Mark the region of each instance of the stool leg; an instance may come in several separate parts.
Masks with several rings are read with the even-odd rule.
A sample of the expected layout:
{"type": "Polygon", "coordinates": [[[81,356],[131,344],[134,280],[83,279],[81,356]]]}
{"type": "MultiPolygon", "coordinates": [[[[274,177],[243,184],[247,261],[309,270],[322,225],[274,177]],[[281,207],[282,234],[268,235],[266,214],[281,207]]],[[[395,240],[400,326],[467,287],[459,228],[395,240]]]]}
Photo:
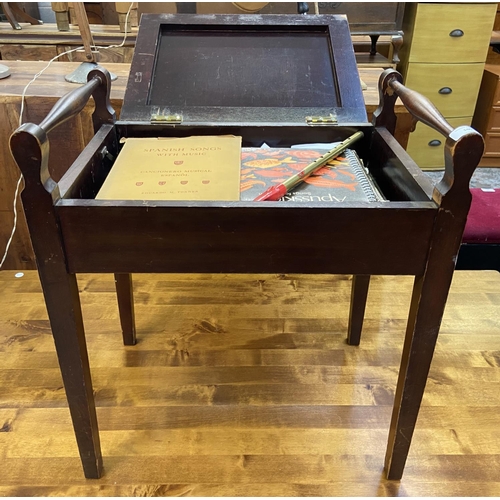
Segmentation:
{"type": "Polygon", "coordinates": [[[350,345],[359,345],[362,329],[370,280],[370,275],[353,275],[352,285],[350,307],[347,343],[350,345]]]}
{"type": "Polygon", "coordinates": [[[415,279],[407,327],[395,396],[395,400],[391,422],[385,464],[388,479],[401,479],[418,415],[435,347],[453,273],[444,271],[439,274],[434,270],[435,274],[428,273],[415,279]]]}
{"type": "Polygon", "coordinates": [[[96,479],[100,477],[102,472],[102,459],[96,412],[82,317],[77,283],[75,275],[65,273],[60,265],[45,265],[38,261],[39,272],[61,372],[83,468],[85,477],[91,479],[96,479]]]}
{"type": "Polygon", "coordinates": [[[115,274],[115,284],[117,296],[120,320],[122,331],[124,345],[136,345],[135,314],[134,309],[133,292],[132,275],[121,273],[119,274],[115,274]]]}

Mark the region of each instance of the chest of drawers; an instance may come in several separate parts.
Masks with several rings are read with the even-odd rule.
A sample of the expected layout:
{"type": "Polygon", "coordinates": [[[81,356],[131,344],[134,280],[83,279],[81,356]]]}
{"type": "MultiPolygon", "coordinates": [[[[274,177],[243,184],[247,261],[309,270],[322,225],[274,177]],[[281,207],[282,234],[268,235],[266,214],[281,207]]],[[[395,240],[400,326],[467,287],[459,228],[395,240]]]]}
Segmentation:
{"type": "MultiPolygon", "coordinates": [[[[488,3],[467,4],[407,3],[403,22],[404,42],[401,52],[401,62],[398,69],[404,76],[406,85],[418,91],[430,99],[453,126],[471,125],[488,49],[491,32],[498,4],[488,3]]],[[[438,135],[419,124],[409,138],[407,150],[423,169],[440,169],[444,167],[443,158],[443,142],[438,135]]]]}
{"type": "Polygon", "coordinates": [[[482,133],[485,139],[485,149],[484,154],[479,165],[489,167],[500,167],[500,66],[496,65],[486,65],[482,80],[476,108],[472,123],[473,127],[482,133]]]}

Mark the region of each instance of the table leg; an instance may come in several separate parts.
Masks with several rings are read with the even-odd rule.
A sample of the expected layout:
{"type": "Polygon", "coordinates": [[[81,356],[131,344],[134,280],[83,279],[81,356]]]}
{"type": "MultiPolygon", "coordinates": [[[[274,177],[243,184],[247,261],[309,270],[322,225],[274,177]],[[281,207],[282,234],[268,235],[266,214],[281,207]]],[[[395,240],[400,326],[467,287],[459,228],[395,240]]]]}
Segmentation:
{"type": "Polygon", "coordinates": [[[117,296],[120,320],[122,331],[124,345],[136,345],[136,340],[135,317],[134,309],[133,292],[132,275],[120,273],[121,274],[115,274],[115,283],[117,296]]]}
{"type": "Polygon", "coordinates": [[[368,292],[370,280],[370,275],[354,275],[352,281],[351,297],[350,306],[348,331],[347,342],[350,345],[359,345],[360,341],[368,292]]]}
{"type": "Polygon", "coordinates": [[[1,2],[2,8],[4,13],[7,18],[13,29],[17,30],[21,30],[22,28],[21,27],[14,16],[13,12],[12,12],[8,2],[1,2]]]}
{"type": "Polygon", "coordinates": [[[370,35],[371,42],[370,55],[374,56],[375,55],[377,54],[377,43],[380,35],[370,35]]]}
{"type": "Polygon", "coordinates": [[[51,2],[52,9],[55,13],[57,28],[60,31],[69,31],[70,27],[69,26],[69,7],[68,2],[51,2]]]}
{"type": "Polygon", "coordinates": [[[397,65],[400,61],[399,54],[399,52],[403,44],[403,36],[402,34],[398,34],[391,37],[391,43],[393,47],[392,56],[392,63],[393,65],[397,65]]]}
{"type": "Polygon", "coordinates": [[[17,19],[19,19],[23,22],[26,22],[31,24],[32,25],[43,25],[43,22],[41,20],[33,18],[33,17],[19,7],[16,3],[12,3],[11,8],[13,12],[17,19]]]}

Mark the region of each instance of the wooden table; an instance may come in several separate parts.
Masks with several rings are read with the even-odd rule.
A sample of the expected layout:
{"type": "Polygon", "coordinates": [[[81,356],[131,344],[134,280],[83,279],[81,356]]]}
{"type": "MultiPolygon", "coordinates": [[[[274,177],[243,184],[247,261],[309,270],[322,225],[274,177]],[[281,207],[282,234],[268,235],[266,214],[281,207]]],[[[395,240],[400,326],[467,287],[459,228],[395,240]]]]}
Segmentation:
{"type": "MultiPolygon", "coordinates": [[[[4,248],[12,230],[13,220],[13,200],[19,172],[7,146],[10,135],[18,127],[21,96],[24,88],[34,75],[46,66],[46,62],[36,61],[25,62],[19,61],[9,61],[8,65],[13,75],[0,81],[0,140],[4,147],[0,148],[0,162],[5,167],[0,170],[0,184],[3,188],[0,192],[0,248],[4,248]]],[[[76,87],[65,81],[64,76],[70,73],[77,67],[78,63],[55,62],[30,86],[27,93],[26,104],[23,122],[39,123],[59,98],[76,87]]],[[[93,106],[89,105],[78,117],[72,119],[64,126],[51,132],[50,137],[52,146],[49,164],[53,177],[57,181],[87,143],[93,135],[91,116],[93,106]]],[[[17,230],[3,269],[35,269],[36,267],[24,216],[20,207],[17,230]]],[[[360,77],[367,87],[363,94],[369,118],[378,106],[379,99],[377,85],[382,68],[359,68],[360,77]]],[[[111,92],[111,103],[119,116],[125,91],[130,64],[104,63],[107,69],[119,77],[113,82],[111,92]]],[[[406,147],[412,122],[411,117],[404,106],[398,101],[396,111],[398,118],[395,136],[402,146],[406,147]]]]}
{"type": "MultiPolygon", "coordinates": [[[[47,61],[66,51],[83,45],[82,39],[78,26],[70,25],[69,31],[59,31],[55,23],[50,23],[34,26],[21,22],[22,30],[13,30],[9,23],[0,23],[0,55],[2,60],[47,61]]],[[[137,28],[132,28],[132,32],[128,34],[123,47],[99,50],[102,62],[130,63],[133,54],[137,32],[137,28]]],[[[94,41],[97,46],[103,46],[120,45],[124,39],[124,33],[120,32],[119,25],[96,25],[92,24],[91,29],[94,41]]],[[[81,62],[86,60],[84,52],[75,52],[61,57],[60,61],[77,61],[81,62]]]]}

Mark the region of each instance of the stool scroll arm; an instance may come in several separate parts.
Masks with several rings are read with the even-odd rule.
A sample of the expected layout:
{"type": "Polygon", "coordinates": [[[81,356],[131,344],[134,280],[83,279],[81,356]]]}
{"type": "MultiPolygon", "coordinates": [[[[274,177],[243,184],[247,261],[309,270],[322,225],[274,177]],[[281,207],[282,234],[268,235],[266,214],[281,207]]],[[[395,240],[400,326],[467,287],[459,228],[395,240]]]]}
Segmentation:
{"type": "MultiPolygon", "coordinates": [[[[374,126],[386,128],[394,137],[397,119],[394,109],[397,98],[399,97],[415,121],[421,121],[447,136],[454,130],[431,102],[427,98],[416,92],[409,89],[402,84],[403,79],[400,73],[392,69],[387,69],[381,75],[379,81],[379,89],[380,103],[373,115],[374,126]]],[[[353,276],[347,343],[351,345],[359,345],[370,279],[370,276],[353,276]]]]}
{"type": "Polygon", "coordinates": [[[441,114],[431,101],[421,94],[406,87],[402,83],[403,79],[401,74],[395,70],[391,69],[387,69],[381,75],[379,81],[379,105],[373,114],[373,124],[376,126],[384,126],[394,136],[396,125],[396,115],[394,111],[395,102],[399,97],[415,121],[420,121],[431,127],[445,136],[452,132],[453,128],[441,114]]]}
{"type": "Polygon", "coordinates": [[[483,154],[484,144],[482,136],[470,127],[464,126],[453,129],[428,99],[402,85],[400,74],[393,70],[387,70],[381,75],[380,82],[381,105],[374,114],[374,125],[386,127],[391,133],[396,123],[393,108],[395,100],[398,96],[415,119],[428,125],[446,137],[444,156],[445,162],[445,173],[442,180],[435,186],[432,196],[438,207],[431,238],[431,244],[424,274],[415,278],[396,391],[385,462],[385,466],[388,479],[400,479],[402,476],[428,375],[441,323],[471,200],[469,188],[470,179],[483,154]]]}
{"type": "Polygon", "coordinates": [[[443,178],[434,190],[433,198],[440,206],[444,202],[443,197],[451,191],[454,185],[459,192],[458,196],[466,196],[470,198],[469,187],[470,179],[477,165],[476,156],[484,150],[484,142],[482,136],[469,126],[462,126],[455,129],[450,125],[428,98],[402,85],[402,76],[396,70],[388,69],[381,74],[379,84],[380,104],[373,116],[374,125],[386,127],[390,133],[394,134],[396,119],[394,108],[395,101],[399,97],[416,122],[419,121],[427,125],[443,135],[446,139],[445,152],[445,173],[443,178]]]}
{"type": "Polygon", "coordinates": [[[96,68],[89,72],[87,83],[70,92],[58,100],[44,120],[40,123],[40,127],[47,133],[82,111],[92,95],[95,102],[95,107],[92,117],[95,134],[103,123],[114,123],[116,115],[110,103],[110,97],[111,79],[109,73],[106,69],[96,66],[96,68]]]}
{"type": "Polygon", "coordinates": [[[103,123],[115,123],[115,114],[109,103],[110,81],[109,73],[103,68],[90,71],[88,82],[59,99],[42,122],[38,125],[29,123],[21,125],[13,134],[11,138],[11,145],[17,142],[18,136],[26,133],[36,138],[40,152],[40,168],[35,171],[25,172],[23,168],[24,160],[23,150],[19,150],[20,158],[19,166],[25,179],[31,175],[40,175],[43,185],[47,192],[51,194],[55,203],[60,197],[57,183],[51,178],[48,167],[49,149],[48,133],[57,127],[81,112],[92,95],[96,105],[92,116],[95,133],[103,123]]]}

